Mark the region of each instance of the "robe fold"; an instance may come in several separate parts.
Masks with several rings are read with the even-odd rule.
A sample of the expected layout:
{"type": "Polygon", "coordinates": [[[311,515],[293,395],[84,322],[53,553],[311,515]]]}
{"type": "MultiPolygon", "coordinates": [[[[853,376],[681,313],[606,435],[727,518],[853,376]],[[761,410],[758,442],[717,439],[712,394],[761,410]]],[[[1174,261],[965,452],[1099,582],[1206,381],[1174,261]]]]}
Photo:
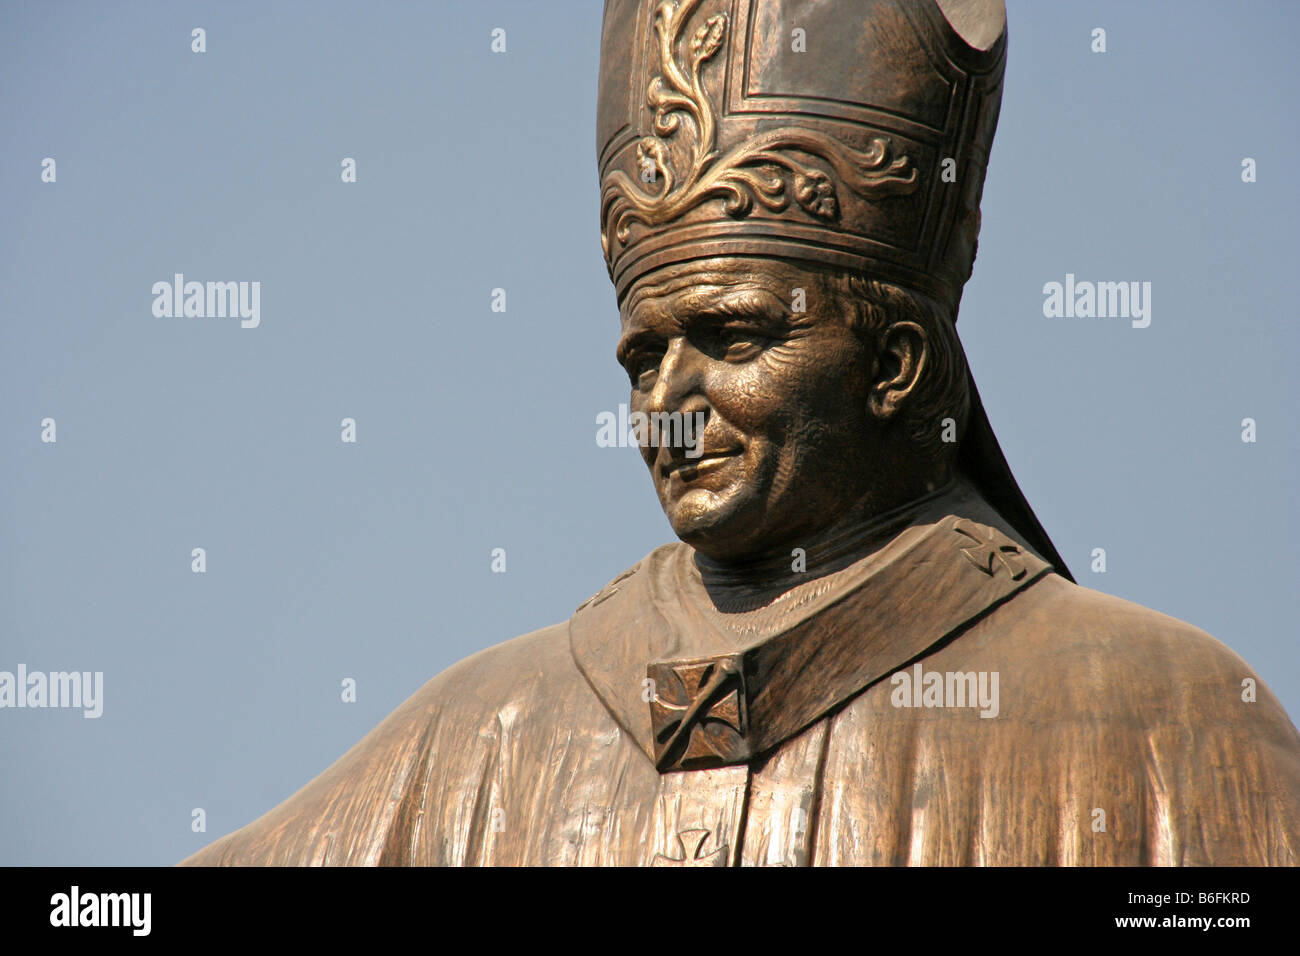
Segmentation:
{"type": "Polygon", "coordinates": [[[1051,571],[977,495],[944,495],[877,550],[802,591],[785,611],[748,631],[720,625],[684,543],[659,548],[582,605],[572,618],[473,655],[432,679],[326,771],[277,808],[183,861],[190,865],[1294,865],[1300,862],[1300,736],[1272,692],[1235,653],[1199,629],[1129,602],[1076,586],[1051,571]]]}

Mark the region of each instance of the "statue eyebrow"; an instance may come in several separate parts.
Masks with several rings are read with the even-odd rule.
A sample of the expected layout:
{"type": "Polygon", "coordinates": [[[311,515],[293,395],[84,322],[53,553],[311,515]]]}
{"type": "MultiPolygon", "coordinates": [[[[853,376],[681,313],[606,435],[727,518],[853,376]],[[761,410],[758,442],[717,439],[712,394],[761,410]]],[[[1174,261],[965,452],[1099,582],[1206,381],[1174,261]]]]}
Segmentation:
{"type": "Polygon", "coordinates": [[[664,335],[654,330],[644,328],[623,336],[619,340],[616,350],[616,358],[620,365],[625,365],[630,354],[647,342],[662,341],[664,335]]]}
{"type": "Polygon", "coordinates": [[[790,316],[789,308],[770,292],[753,290],[748,290],[720,296],[687,295],[681,303],[684,324],[711,323],[733,318],[755,320],[770,323],[782,321],[790,316]]]}
{"type": "Polygon", "coordinates": [[[743,305],[720,305],[695,312],[685,318],[683,324],[689,329],[707,328],[724,325],[728,322],[738,320],[766,328],[774,328],[784,326],[788,314],[785,310],[753,308],[743,305]]]}

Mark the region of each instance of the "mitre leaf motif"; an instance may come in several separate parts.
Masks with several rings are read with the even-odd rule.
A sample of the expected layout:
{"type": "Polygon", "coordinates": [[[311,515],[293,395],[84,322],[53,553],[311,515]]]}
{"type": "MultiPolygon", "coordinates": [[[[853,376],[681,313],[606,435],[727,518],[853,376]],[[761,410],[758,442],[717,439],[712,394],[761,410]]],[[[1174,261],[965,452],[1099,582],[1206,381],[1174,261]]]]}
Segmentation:
{"type": "Polygon", "coordinates": [[[610,233],[625,246],[633,221],[652,227],[665,224],[712,198],[723,198],[725,212],[736,219],[750,215],[756,202],[772,212],[784,212],[792,199],[804,212],[820,221],[836,221],[840,215],[835,183],[825,170],[799,160],[797,153],[820,158],[829,165],[837,180],[865,198],[907,194],[918,188],[917,170],[908,156],[894,157],[888,140],[874,136],[861,152],[818,130],[787,128],[758,133],[720,155],[716,148],[717,129],[714,108],[701,82],[701,69],[725,44],[728,22],[726,14],[710,15],[691,37],[689,61],[685,66],[677,60],[681,37],[700,0],[665,0],[655,9],[654,22],[661,73],[651,79],[647,89],[647,104],[654,112],[654,136],[642,137],[637,146],[637,166],[650,182],[661,183],[656,192],[644,189],[622,169],[607,174],[602,187],[602,249],[611,260],[610,233]],[[696,133],[690,170],[679,183],[669,163],[666,139],[681,130],[683,117],[690,119],[696,133]]]}

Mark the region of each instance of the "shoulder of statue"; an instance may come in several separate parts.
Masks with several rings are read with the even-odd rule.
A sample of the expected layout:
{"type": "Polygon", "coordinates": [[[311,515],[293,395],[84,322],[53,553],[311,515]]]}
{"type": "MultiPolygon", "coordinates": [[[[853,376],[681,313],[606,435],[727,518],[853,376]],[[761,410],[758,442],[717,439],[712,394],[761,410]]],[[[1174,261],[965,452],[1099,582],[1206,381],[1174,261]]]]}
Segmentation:
{"type": "Polygon", "coordinates": [[[1168,672],[1186,666],[1194,666],[1202,671],[1208,666],[1238,670],[1247,666],[1231,649],[1206,632],[1182,620],[1125,599],[1071,582],[1056,574],[1049,574],[1040,585],[1026,594],[1026,599],[1035,605],[1032,613],[1049,615],[1054,622],[1051,638],[1057,651],[1091,648],[1110,657],[1117,666],[1133,666],[1144,660],[1168,672]]]}
{"type": "Polygon", "coordinates": [[[568,648],[567,621],[544,627],[490,647],[462,659],[431,678],[410,700],[423,712],[438,711],[447,716],[463,713],[491,712],[511,701],[519,702],[527,699],[534,690],[542,696],[555,694],[567,674],[573,671],[568,648]]]}
{"type": "Polygon", "coordinates": [[[1117,719],[1135,719],[1144,724],[1172,723],[1263,728],[1294,740],[1300,756],[1300,740],[1284,709],[1251,666],[1228,645],[1194,625],[1130,601],[1076,584],[1052,573],[996,615],[988,622],[1010,641],[1005,651],[1021,663],[1026,680],[1037,676],[1068,691],[1056,701],[1064,707],[1070,699],[1085,707],[1109,707],[1117,719]]]}
{"type": "Polygon", "coordinates": [[[389,839],[391,826],[406,834],[405,813],[418,806],[429,767],[437,767],[442,780],[474,781],[506,736],[546,732],[558,712],[571,721],[582,721],[586,688],[569,657],[566,625],[560,622],[472,654],[432,677],[320,775],[268,813],[183,861],[183,865],[373,865],[405,852],[405,841],[389,839]]]}
{"type": "Polygon", "coordinates": [[[574,613],[574,617],[601,606],[616,596],[622,596],[623,600],[616,603],[622,604],[630,594],[639,593],[643,596],[648,585],[651,571],[658,571],[667,567],[677,554],[688,547],[679,541],[660,546],[645,557],[610,580],[605,586],[578,605],[574,613]]]}

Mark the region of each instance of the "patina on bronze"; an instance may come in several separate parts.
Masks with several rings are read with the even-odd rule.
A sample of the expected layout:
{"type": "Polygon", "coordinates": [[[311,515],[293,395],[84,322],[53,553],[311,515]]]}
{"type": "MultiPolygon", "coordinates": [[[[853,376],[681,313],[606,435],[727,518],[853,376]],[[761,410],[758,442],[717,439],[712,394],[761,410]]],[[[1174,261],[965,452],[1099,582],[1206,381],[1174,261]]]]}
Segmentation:
{"type": "Polygon", "coordinates": [[[1000,104],[1007,35],[1000,0],[609,0],[605,10],[598,122],[602,241],[622,316],[617,354],[631,381],[631,405],[663,430],[674,414],[700,416],[699,446],[648,440],[641,449],[661,504],[681,542],[659,548],[579,607],[571,619],[477,654],[436,677],[324,773],[270,813],[186,860],[194,864],[610,864],[666,866],[948,864],[1296,864],[1300,850],[1300,736],[1275,698],[1240,658],[1204,632],[1145,608],[1076,586],[1017,486],[993,437],[955,332],[956,311],[975,256],[981,189],[1000,104]],[[809,53],[790,41],[802,29],[809,53]]]}

